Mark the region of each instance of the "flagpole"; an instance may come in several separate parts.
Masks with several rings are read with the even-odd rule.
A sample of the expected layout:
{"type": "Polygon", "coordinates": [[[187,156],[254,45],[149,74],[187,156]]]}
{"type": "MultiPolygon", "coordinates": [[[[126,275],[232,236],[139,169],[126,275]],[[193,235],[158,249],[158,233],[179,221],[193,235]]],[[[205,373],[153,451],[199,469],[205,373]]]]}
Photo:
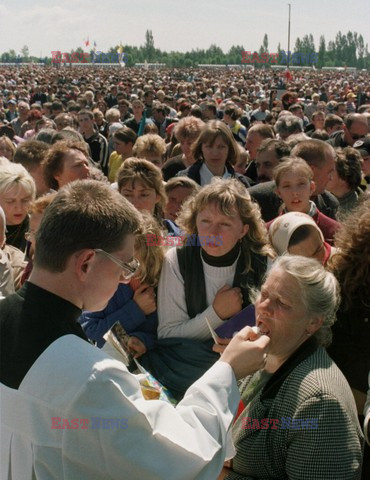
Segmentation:
{"type": "Polygon", "coordinates": [[[291,5],[292,4],[288,3],[289,8],[289,12],[288,29],[288,51],[287,66],[287,70],[289,70],[290,56],[290,35],[291,17],[291,5]]]}

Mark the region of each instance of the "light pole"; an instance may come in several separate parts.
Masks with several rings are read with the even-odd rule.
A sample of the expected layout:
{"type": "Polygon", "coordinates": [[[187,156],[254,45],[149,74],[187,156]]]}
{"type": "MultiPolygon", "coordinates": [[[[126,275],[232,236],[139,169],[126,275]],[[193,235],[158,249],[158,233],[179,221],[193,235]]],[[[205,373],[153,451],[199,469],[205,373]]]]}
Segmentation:
{"type": "Polygon", "coordinates": [[[291,11],[291,5],[292,4],[288,3],[289,8],[289,12],[288,29],[288,53],[287,64],[287,68],[289,71],[290,55],[290,29],[291,11]]]}

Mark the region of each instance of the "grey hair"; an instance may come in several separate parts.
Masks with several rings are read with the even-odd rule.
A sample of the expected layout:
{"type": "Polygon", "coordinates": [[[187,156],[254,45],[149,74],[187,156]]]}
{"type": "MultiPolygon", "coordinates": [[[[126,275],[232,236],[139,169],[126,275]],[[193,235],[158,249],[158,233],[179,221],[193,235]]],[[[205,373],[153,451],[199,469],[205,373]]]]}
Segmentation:
{"type": "Polygon", "coordinates": [[[287,137],[293,134],[302,132],[303,131],[301,123],[299,118],[294,116],[290,116],[286,115],[278,119],[274,127],[276,133],[283,135],[287,137]]]}
{"type": "Polygon", "coordinates": [[[291,275],[297,280],[302,294],[301,298],[305,308],[308,317],[323,316],[323,323],[321,327],[314,335],[322,346],[328,346],[331,342],[332,338],[331,327],[336,320],[336,312],[340,303],[340,287],[338,282],[333,274],[325,269],[317,260],[306,257],[286,254],[277,258],[272,267],[271,271],[279,268],[291,275]]]}

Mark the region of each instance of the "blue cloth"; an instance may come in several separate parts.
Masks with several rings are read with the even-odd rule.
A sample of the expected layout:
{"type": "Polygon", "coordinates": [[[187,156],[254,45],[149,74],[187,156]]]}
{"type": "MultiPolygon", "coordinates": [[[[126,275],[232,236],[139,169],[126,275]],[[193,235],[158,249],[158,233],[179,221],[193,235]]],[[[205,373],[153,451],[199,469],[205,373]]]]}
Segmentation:
{"type": "Polygon", "coordinates": [[[118,320],[129,335],[139,338],[145,345],[148,350],[152,349],[155,345],[157,337],[158,317],[156,311],[146,316],[144,313],[133,299],[134,291],[128,284],[120,284],[117,290],[104,310],[97,312],[93,312],[85,311],[78,320],[89,339],[97,341],[97,345],[100,349],[105,343],[103,336],[118,320]]]}
{"type": "Polygon", "coordinates": [[[180,236],[184,233],[182,231],[175,223],[168,219],[164,219],[163,222],[164,225],[168,232],[168,236],[180,236]]]}

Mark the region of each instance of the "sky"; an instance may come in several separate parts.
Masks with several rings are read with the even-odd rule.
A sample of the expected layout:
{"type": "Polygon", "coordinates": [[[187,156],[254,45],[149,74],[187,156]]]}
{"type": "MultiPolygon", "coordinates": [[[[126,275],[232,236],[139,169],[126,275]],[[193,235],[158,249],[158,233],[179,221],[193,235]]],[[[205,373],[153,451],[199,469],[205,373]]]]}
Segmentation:
{"type": "MultiPolygon", "coordinates": [[[[0,0],[0,54],[13,48],[19,55],[24,44],[28,46],[31,55],[51,57],[51,51],[68,52],[79,47],[90,50],[84,46],[83,40],[89,38],[91,45],[95,40],[98,50],[103,52],[120,43],[139,46],[144,44],[146,29],[152,30],[155,47],[167,51],[189,51],[197,48],[206,49],[212,44],[219,46],[226,52],[232,45],[242,45],[246,51],[258,50],[262,43],[264,34],[268,33],[270,53],[277,52],[277,43],[281,42],[281,48],[287,50],[288,5],[285,1],[267,0],[138,0],[11,0],[0,0]]],[[[312,33],[318,50],[319,37],[323,34],[326,40],[334,40],[337,32],[347,33],[349,29],[362,34],[365,42],[370,44],[370,0],[291,0],[291,51],[297,38],[312,33]]]]}

